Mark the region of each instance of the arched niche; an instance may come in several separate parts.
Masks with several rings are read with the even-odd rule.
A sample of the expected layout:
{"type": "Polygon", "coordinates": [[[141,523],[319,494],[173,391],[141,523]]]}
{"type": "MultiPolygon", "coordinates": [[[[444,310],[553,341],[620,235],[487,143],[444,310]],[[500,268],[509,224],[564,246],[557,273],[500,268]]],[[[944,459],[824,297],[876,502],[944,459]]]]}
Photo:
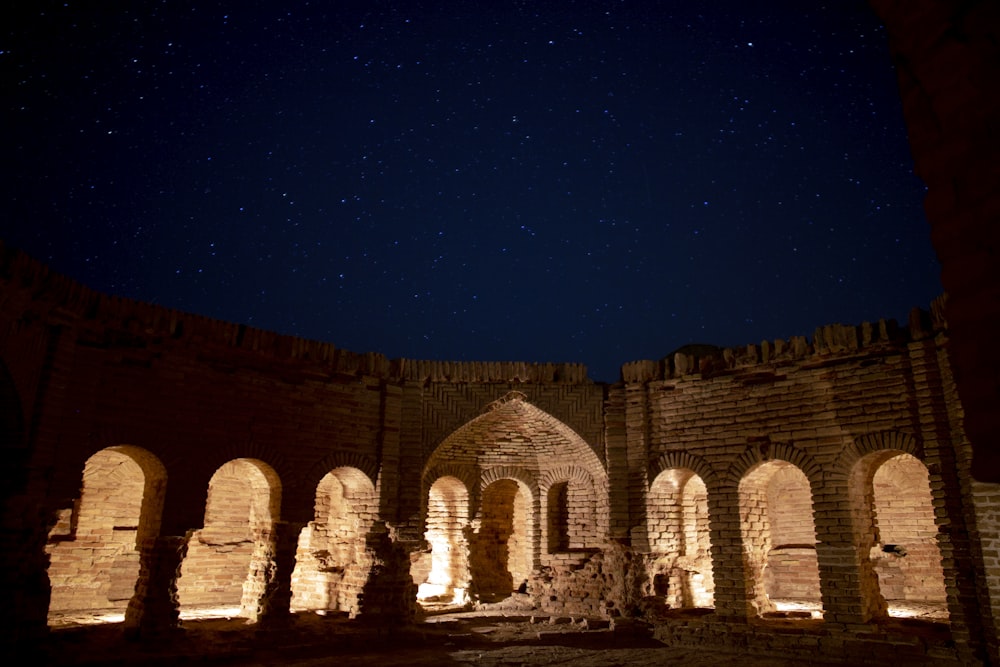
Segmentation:
{"type": "Polygon", "coordinates": [[[859,549],[867,561],[862,563],[862,590],[866,597],[873,616],[910,616],[919,613],[922,617],[947,618],[947,596],[932,495],[927,468],[919,459],[909,453],[893,449],[872,452],[859,459],[852,470],[850,492],[854,513],[859,549]]]}
{"type": "Polygon", "coordinates": [[[308,610],[341,611],[355,617],[359,610],[359,597],[372,563],[366,544],[366,539],[377,514],[378,502],[373,482],[365,473],[356,468],[344,466],[333,469],[323,477],[317,486],[315,497],[314,518],[301,532],[296,553],[296,565],[292,575],[292,598],[291,607],[293,611],[308,610]]]}
{"type": "Polygon", "coordinates": [[[780,459],[760,463],[748,470],[739,483],[739,501],[745,577],[748,602],[758,615],[772,615],[776,612],[799,611],[822,614],[822,605],[811,488],[807,476],[794,464],[780,459]]]}
{"type": "Polygon", "coordinates": [[[672,468],[661,472],[652,483],[647,498],[647,531],[650,548],[650,575],[652,594],[663,597],[667,606],[674,608],[711,608],[714,604],[714,583],[712,567],[707,487],[701,477],[688,468],[672,468]]]}
{"type": "Polygon", "coordinates": [[[472,586],[479,600],[486,602],[500,601],[525,587],[534,569],[534,528],[537,524],[537,517],[534,511],[535,501],[529,487],[518,479],[502,478],[490,483],[484,488],[477,522],[479,526],[471,541],[470,566],[472,586]]]}
{"type": "Polygon", "coordinates": [[[177,583],[178,595],[182,614],[201,609],[214,609],[221,615],[237,614],[255,621],[258,613],[258,603],[263,592],[273,556],[273,522],[279,520],[281,485],[277,473],[267,464],[257,459],[241,458],[229,461],[216,470],[209,482],[203,527],[192,534],[177,583]]]}
{"type": "Polygon", "coordinates": [[[129,445],[107,447],[92,455],[85,463],[79,497],[71,508],[60,509],[55,526],[50,531],[47,549],[50,559],[48,574],[51,585],[50,622],[58,622],[59,614],[73,611],[104,612],[108,611],[123,612],[134,592],[142,545],[158,537],[167,477],[166,470],[157,457],[143,448],[129,445]]]}
{"type": "MultiPolygon", "coordinates": [[[[499,507],[517,508],[527,523],[502,539],[513,537],[526,548],[523,568],[519,554],[513,561],[510,584],[517,591],[539,568],[555,558],[582,563],[603,544],[608,533],[608,480],[606,470],[590,445],[564,423],[529,402],[524,394],[512,392],[488,405],[485,412],[451,433],[433,452],[424,468],[424,498],[430,498],[430,485],[445,474],[457,478],[469,492],[470,538],[452,543],[466,552],[455,557],[470,562],[472,596],[484,591],[491,598],[512,593],[499,584],[501,567],[489,565],[483,553],[474,550],[486,544],[479,535],[483,530],[504,533],[495,514],[499,507]],[[477,585],[477,572],[497,573],[486,575],[488,584],[477,585]],[[502,478],[508,481],[495,487],[502,478]],[[548,543],[551,528],[553,543],[548,543]]],[[[419,585],[426,573],[416,570],[415,579],[419,585]]],[[[465,521],[456,515],[448,521],[465,521]]]]}
{"type": "Polygon", "coordinates": [[[469,493],[464,483],[456,477],[447,475],[434,480],[428,491],[424,537],[429,547],[429,552],[415,562],[411,572],[418,587],[418,601],[425,605],[434,603],[463,604],[468,601],[468,590],[470,582],[468,545],[469,517],[469,493]]]}

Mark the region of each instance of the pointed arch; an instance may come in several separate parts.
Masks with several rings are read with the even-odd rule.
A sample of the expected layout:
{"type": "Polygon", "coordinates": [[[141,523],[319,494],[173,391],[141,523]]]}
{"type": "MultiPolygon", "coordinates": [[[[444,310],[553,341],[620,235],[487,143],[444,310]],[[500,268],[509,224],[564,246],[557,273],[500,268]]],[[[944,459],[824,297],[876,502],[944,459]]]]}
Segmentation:
{"type": "Polygon", "coordinates": [[[773,442],[766,436],[750,442],[742,454],[732,463],[727,472],[726,477],[733,482],[740,483],[751,470],[761,464],[776,460],[786,462],[793,465],[805,475],[812,488],[818,488],[822,483],[822,468],[813,457],[803,450],[798,448],[791,443],[781,442],[773,442]]]}
{"type": "Polygon", "coordinates": [[[310,468],[302,483],[312,488],[316,488],[331,471],[339,469],[353,469],[359,471],[367,477],[373,488],[377,485],[378,477],[378,463],[374,458],[358,452],[342,451],[331,451],[310,468]]]}
{"type": "Polygon", "coordinates": [[[428,500],[432,483],[448,474],[461,481],[469,491],[471,537],[467,545],[473,594],[507,595],[522,582],[499,583],[504,576],[494,561],[503,560],[514,564],[507,570],[510,579],[528,579],[541,563],[542,536],[546,534],[548,493],[553,484],[566,483],[567,511],[578,500],[576,523],[588,526],[588,531],[575,531],[564,545],[570,548],[596,548],[607,534],[608,481],[606,469],[591,447],[573,429],[528,401],[525,394],[513,390],[486,406],[485,411],[445,437],[428,459],[422,477],[422,512],[426,530],[428,500]],[[517,556],[512,560],[485,547],[497,542],[517,545],[507,550],[517,556]],[[518,520],[510,524],[510,513],[517,514],[518,520]],[[477,583],[477,573],[484,574],[485,579],[477,583]]]}
{"type": "Polygon", "coordinates": [[[856,464],[864,457],[877,453],[907,453],[922,461],[924,460],[923,444],[911,434],[891,430],[864,434],[856,438],[842,450],[837,460],[836,469],[846,477],[852,473],[856,464]]]}
{"type": "Polygon", "coordinates": [[[680,450],[667,451],[655,459],[650,465],[648,471],[648,479],[655,480],[662,472],[672,469],[687,469],[700,477],[707,487],[714,488],[719,482],[719,476],[714,468],[709,465],[703,458],[689,452],[680,450]]]}

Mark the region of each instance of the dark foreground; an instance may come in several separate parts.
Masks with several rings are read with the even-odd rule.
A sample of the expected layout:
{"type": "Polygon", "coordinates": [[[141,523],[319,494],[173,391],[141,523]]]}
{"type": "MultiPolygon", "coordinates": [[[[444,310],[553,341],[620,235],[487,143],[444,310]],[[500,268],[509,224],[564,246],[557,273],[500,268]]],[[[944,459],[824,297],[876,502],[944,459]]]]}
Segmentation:
{"type": "MultiPolygon", "coordinates": [[[[679,665],[686,667],[711,667],[728,664],[754,667],[803,665],[803,657],[753,656],[716,647],[669,647],[651,638],[649,627],[642,623],[556,619],[510,614],[469,612],[431,616],[424,622],[402,627],[379,627],[335,617],[300,614],[284,629],[267,630],[248,625],[241,619],[185,620],[184,629],[171,637],[155,641],[137,642],[123,639],[121,625],[81,626],[54,630],[32,663],[71,667],[193,664],[239,666],[386,666],[511,665],[532,666],[569,665],[573,667],[679,665]]],[[[814,657],[809,664],[839,664],[814,657]]]]}

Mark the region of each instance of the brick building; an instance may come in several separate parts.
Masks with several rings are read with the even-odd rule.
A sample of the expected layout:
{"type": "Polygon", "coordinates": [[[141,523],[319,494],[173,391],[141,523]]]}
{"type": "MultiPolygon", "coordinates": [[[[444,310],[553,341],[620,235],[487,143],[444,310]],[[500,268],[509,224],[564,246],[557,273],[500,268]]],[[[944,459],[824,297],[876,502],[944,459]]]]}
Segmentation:
{"type": "Polygon", "coordinates": [[[660,360],[625,363],[617,384],[594,384],[581,366],[514,363],[458,363],[393,360],[97,294],[10,249],[0,255],[0,446],[4,447],[2,541],[5,640],[36,642],[59,611],[119,609],[128,632],[142,639],[176,627],[183,610],[225,606],[260,624],[279,624],[293,611],[316,610],[405,622],[429,604],[513,601],[555,614],[654,618],[660,640],[678,644],[716,643],[784,653],[822,654],[859,662],[908,657],[965,663],[998,662],[996,619],[1000,612],[998,406],[1000,362],[993,339],[1000,323],[996,253],[998,197],[997,3],[872,0],[889,33],[918,173],[929,187],[926,208],[948,296],[899,327],[890,322],[820,327],[812,340],[771,341],[731,350],[683,349],[660,360]],[[933,633],[892,619],[916,609],[932,620],[933,633]]]}
{"type": "Polygon", "coordinates": [[[790,622],[833,655],[880,655],[900,648],[953,660],[971,659],[993,644],[992,602],[996,599],[980,536],[992,517],[979,515],[992,497],[971,482],[972,454],[948,357],[949,340],[942,299],[927,312],[915,310],[905,329],[888,322],[820,327],[813,338],[765,342],[739,349],[685,348],[661,360],[626,363],[615,385],[593,383],[582,366],[392,360],[94,293],[16,251],[3,253],[2,339],[5,444],[22,468],[10,471],[5,552],[23,633],[38,635],[62,612],[119,610],[130,633],[152,636],[175,627],[184,611],[221,607],[266,625],[301,611],[339,612],[383,622],[406,622],[431,604],[512,604],[556,615],[596,617],[643,616],[656,620],[661,637],[673,643],[720,641],[794,653],[801,635],[787,633],[790,622]],[[947,626],[947,637],[931,645],[891,619],[914,611],[947,626]]]}

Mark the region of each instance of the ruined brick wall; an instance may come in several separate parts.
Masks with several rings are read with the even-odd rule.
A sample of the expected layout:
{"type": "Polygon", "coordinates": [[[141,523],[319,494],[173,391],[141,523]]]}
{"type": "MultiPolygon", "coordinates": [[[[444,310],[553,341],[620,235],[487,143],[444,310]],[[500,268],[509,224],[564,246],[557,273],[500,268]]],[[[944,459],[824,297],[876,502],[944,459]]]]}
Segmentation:
{"type": "Polygon", "coordinates": [[[884,599],[944,600],[947,581],[947,605],[957,634],[980,632],[976,584],[964,585],[963,568],[979,568],[967,531],[975,525],[961,507],[970,497],[964,486],[971,452],[950,398],[955,386],[944,352],[942,303],[935,303],[931,313],[915,312],[907,329],[899,330],[891,323],[818,329],[813,339],[768,342],[697,359],[681,355],[661,361],[625,365],[620,413],[626,427],[629,532],[634,545],[655,544],[659,536],[655,518],[665,500],[656,483],[664,471],[691,470],[704,480],[708,491],[716,612],[741,616],[769,612],[775,598],[815,598],[828,620],[873,618],[883,614],[884,599]],[[907,572],[905,586],[876,578],[892,558],[907,572]],[[896,537],[910,558],[881,551],[896,537]],[[859,473],[868,482],[850,482],[859,473]],[[880,535],[878,525],[894,526],[880,535]]]}
{"type": "Polygon", "coordinates": [[[989,495],[974,495],[969,479],[971,455],[947,355],[948,340],[940,302],[914,315],[905,330],[888,323],[821,327],[814,336],[726,350],[697,359],[681,353],[665,360],[625,364],[620,384],[596,385],[579,366],[391,361],[94,294],[17,255],[8,261],[2,352],[14,394],[37,392],[22,404],[35,449],[26,489],[50,519],[39,523],[53,563],[38,548],[33,567],[52,582],[53,610],[127,605],[133,617],[150,606],[169,623],[171,606],[229,605],[250,619],[266,618],[274,607],[407,619],[421,601],[503,600],[522,589],[523,600],[550,614],[627,616],[648,609],[712,608],[722,627],[737,628],[785,600],[803,601],[822,611],[828,629],[882,620],[893,599],[946,604],[958,645],[971,647],[991,620],[980,613],[980,600],[992,605],[982,564],[998,529],[989,519],[989,495]],[[130,578],[144,597],[127,599],[130,578]]]}
{"type": "Polygon", "coordinates": [[[155,503],[162,502],[162,478],[156,481],[159,488],[152,493],[160,498],[150,498],[146,492],[146,477],[140,465],[128,455],[110,448],[98,453],[89,459],[85,467],[80,497],[74,508],[63,511],[52,530],[47,550],[50,560],[48,572],[52,591],[50,610],[57,611],[87,608],[125,609],[132,596],[139,569],[139,550],[144,540],[154,536],[158,530],[155,519],[142,511],[143,501],[155,503]]]}
{"type": "MultiPolygon", "coordinates": [[[[602,391],[580,366],[389,361],[377,354],[353,354],[336,348],[98,294],[80,286],[16,252],[4,256],[5,326],[0,352],[10,371],[12,395],[26,397],[18,414],[37,425],[33,439],[34,501],[44,519],[32,528],[43,541],[48,535],[57,603],[47,610],[124,606],[135,573],[170,572],[172,568],[135,562],[145,552],[155,561],[179,552],[173,542],[160,555],[157,534],[183,540],[180,576],[162,598],[188,608],[209,605],[239,606],[252,619],[275,581],[274,561],[286,546],[275,542],[280,522],[298,525],[290,597],[293,608],[325,608],[360,613],[367,599],[404,617],[412,604],[399,596],[401,577],[411,576],[396,541],[423,542],[430,479],[423,474],[433,454],[454,431],[486,414],[501,415],[508,454],[479,461],[459,477],[472,504],[464,525],[447,529],[473,547],[470,529],[493,511],[478,502],[490,484],[517,478],[524,488],[509,519],[520,554],[515,569],[523,581],[550,551],[597,548],[607,527],[607,483],[603,464],[602,391]],[[126,525],[110,526],[97,545],[86,546],[86,533],[66,533],[80,522],[87,491],[83,469],[91,457],[123,446],[161,466],[159,497],[126,525]],[[563,523],[544,521],[552,488],[565,490],[563,523]],[[136,524],[148,521],[158,526],[149,539],[137,537],[136,524]],[[102,591],[84,594],[83,582],[96,574],[102,591]],[[546,548],[550,527],[566,542],[546,548]],[[341,487],[321,489],[332,471],[341,487]],[[88,563],[76,571],[68,564],[79,557],[88,563]],[[527,391],[507,401],[515,388],[527,391]]],[[[34,569],[49,590],[43,551],[37,552],[34,569]]],[[[138,590],[150,590],[151,582],[139,581],[138,590]]],[[[105,497],[107,513],[117,500],[105,497]]]]}
{"type": "MultiPolygon", "coordinates": [[[[0,351],[24,420],[33,426],[24,436],[33,452],[22,481],[27,489],[22,502],[38,508],[34,526],[55,566],[49,569],[57,601],[51,610],[124,606],[134,590],[138,559],[147,537],[174,535],[189,539],[184,576],[177,580],[183,605],[240,604],[245,592],[252,598],[267,588],[272,522],[287,519],[304,523],[313,518],[316,487],[326,473],[340,465],[358,470],[374,479],[384,423],[383,381],[375,376],[389,368],[379,355],[357,355],[331,347],[97,294],[51,272],[17,252],[4,255],[5,281],[0,351]],[[125,451],[117,464],[117,478],[101,482],[99,452],[125,451]],[[267,471],[266,482],[247,486],[248,475],[227,469],[238,460],[267,471]],[[140,514],[115,506],[150,496],[154,477],[160,493],[140,514]],[[145,473],[126,484],[122,483],[127,468],[147,459],[163,470],[154,474],[141,464],[145,473]],[[99,520],[88,514],[91,498],[100,498],[99,520]],[[271,498],[261,504],[250,499],[263,493],[271,498]],[[154,528],[139,530],[144,521],[154,528]]],[[[45,578],[44,551],[20,561],[40,563],[45,578]]],[[[249,615],[255,606],[252,599],[241,602],[249,615]]],[[[369,502],[369,514],[378,510],[377,503],[369,502]]]]}
{"type": "Polygon", "coordinates": [[[337,610],[356,616],[360,610],[359,598],[372,564],[372,559],[366,548],[366,539],[378,515],[378,501],[372,481],[358,469],[343,467],[330,472],[322,480],[316,491],[315,517],[301,532],[297,545],[295,570],[292,576],[292,610],[337,610]]]}

